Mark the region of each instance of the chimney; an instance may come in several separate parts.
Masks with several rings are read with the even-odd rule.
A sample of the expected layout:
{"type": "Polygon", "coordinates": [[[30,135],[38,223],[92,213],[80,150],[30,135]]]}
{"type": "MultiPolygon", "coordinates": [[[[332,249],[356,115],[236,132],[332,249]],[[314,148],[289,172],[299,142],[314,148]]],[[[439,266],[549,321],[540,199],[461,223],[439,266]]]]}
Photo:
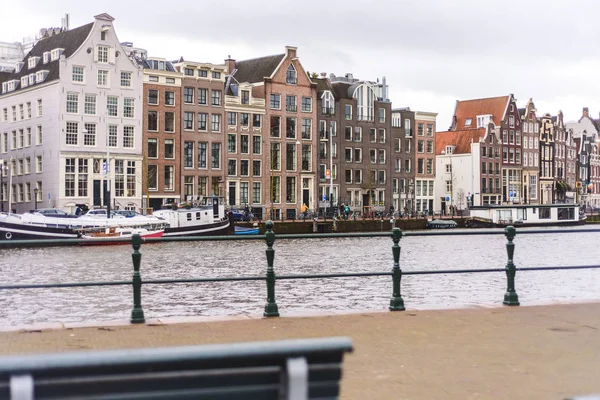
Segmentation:
{"type": "Polygon", "coordinates": [[[230,74],[235,70],[236,64],[236,60],[231,58],[231,57],[229,54],[227,59],[225,59],[225,64],[227,68],[227,73],[230,74]]]}
{"type": "Polygon", "coordinates": [[[286,54],[287,54],[289,58],[295,58],[297,57],[296,53],[297,49],[297,47],[290,46],[286,46],[285,48],[286,50],[286,54]]]}
{"type": "Polygon", "coordinates": [[[351,73],[346,73],[345,76],[349,81],[352,81],[353,77],[353,74],[351,73]]]}
{"type": "Polygon", "coordinates": [[[589,118],[589,109],[586,107],[584,107],[583,110],[583,117],[585,117],[589,118]]]}
{"type": "Polygon", "coordinates": [[[321,74],[320,72],[320,76],[322,79],[326,79],[327,74],[326,72],[322,72],[321,74]]]}
{"type": "Polygon", "coordinates": [[[388,96],[388,88],[386,82],[386,78],[384,75],[382,78],[382,96],[384,101],[389,101],[388,96]]]}

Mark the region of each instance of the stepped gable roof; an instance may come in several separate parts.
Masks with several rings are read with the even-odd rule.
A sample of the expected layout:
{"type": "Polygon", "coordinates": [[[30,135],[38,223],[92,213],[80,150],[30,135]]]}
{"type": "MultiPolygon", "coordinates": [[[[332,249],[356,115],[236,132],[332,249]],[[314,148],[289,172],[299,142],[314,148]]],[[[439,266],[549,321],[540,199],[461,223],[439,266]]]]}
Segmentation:
{"type": "Polygon", "coordinates": [[[343,82],[335,82],[331,84],[331,85],[333,89],[335,98],[338,99],[352,99],[352,98],[348,93],[349,89],[352,85],[351,83],[343,82]]]}
{"type": "Polygon", "coordinates": [[[505,96],[458,101],[457,102],[455,113],[456,129],[465,129],[465,121],[472,118],[471,129],[477,129],[476,118],[479,115],[492,115],[492,120],[496,126],[500,125],[511,96],[505,96]]]}
{"type": "Polygon", "coordinates": [[[236,61],[235,66],[237,72],[233,76],[237,82],[241,83],[248,82],[250,83],[263,82],[265,77],[270,77],[285,56],[285,54],[274,55],[240,61],[236,61]]]}
{"type": "Polygon", "coordinates": [[[459,130],[454,131],[436,132],[436,155],[442,155],[442,151],[445,151],[446,147],[451,145],[456,146],[452,154],[470,154],[471,152],[470,144],[473,142],[478,142],[481,138],[485,137],[486,132],[485,128],[479,128],[475,129],[459,130]]]}
{"type": "Polygon", "coordinates": [[[68,31],[62,32],[56,35],[38,41],[31,51],[23,59],[24,65],[20,72],[10,74],[5,80],[15,79],[19,81],[16,91],[21,89],[20,81],[21,77],[26,76],[41,70],[48,70],[49,72],[43,83],[59,79],[59,60],[51,61],[45,64],[43,62],[43,52],[50,52],[55,49],[60,48],[64,49],[63,54],[67,59],[76,52],[88,36],[94,23],[93,22],[68,31]],[[33,56],[41,57],[35,68],[29,69],[27,59],[33,56]]]}

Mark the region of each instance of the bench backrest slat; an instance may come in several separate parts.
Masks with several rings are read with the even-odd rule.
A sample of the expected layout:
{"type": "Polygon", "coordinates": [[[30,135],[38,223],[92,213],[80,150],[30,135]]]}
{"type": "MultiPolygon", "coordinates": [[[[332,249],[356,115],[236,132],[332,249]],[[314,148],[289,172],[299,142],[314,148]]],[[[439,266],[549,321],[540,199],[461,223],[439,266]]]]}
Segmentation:
{"type": "Polygon", "coordinates": [[[252,343],[111,351],[79,352],[0,358],[0,399],[26,400],[75,397],[82,398],[127,399],[154,399],[185,398],[208,399],[273,399],[300,400],[316,398],[338,398],[343,354],[353,350],[350,338],[324,338],[252,343]],[[27,397],[28,389],[31,395],[27,397]]]}

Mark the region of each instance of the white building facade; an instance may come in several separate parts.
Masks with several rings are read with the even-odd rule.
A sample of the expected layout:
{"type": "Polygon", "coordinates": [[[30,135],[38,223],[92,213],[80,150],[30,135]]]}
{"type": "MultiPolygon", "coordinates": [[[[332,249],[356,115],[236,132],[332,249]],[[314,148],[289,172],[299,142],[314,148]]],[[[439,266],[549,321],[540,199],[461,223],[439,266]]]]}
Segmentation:
{"type": "MultiPolygon", "coordinates": [[[[21,213],[36,207],[54,207],[72,211],[76,204],[85,204],[90,207],[107,205],[110,196],[112,207],[135,209],[141,208],[142,186],[142,70],[127,57],[117,38],[113,25],[113,18],[106,13],[95,17],[95,22],[40,40],[10,76],[2,78],[2,92],[0,96],[0,157],[7,162],[10,168],[3,180],[2,200],[10,197],[11,210],[21,213]],[[109,162],[107,171],[106,158],[109,162]]],[[[8,210],[6,200],[2,204],[8,210]]]]}

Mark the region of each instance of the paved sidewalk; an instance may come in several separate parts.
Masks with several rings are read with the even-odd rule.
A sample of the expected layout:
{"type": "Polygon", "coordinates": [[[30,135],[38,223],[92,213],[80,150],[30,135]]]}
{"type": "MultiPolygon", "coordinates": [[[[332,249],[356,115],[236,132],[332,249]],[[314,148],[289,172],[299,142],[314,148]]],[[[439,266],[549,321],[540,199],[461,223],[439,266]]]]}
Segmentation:
{"type": "Polygon", "coordinates": [[[560,399],[577,394],[600,393],[600,303],[529,307],[461,309],[453,310],[390,312],[270,319],[246,319],[197,323],[130,326],[113,326],[21,332],[0,332],[0,354],[13,354],[92,349],[125,348],[167,346],[329,336],[351,336],[354,341],[356,351],[345,359],[342,387],[342,399],[560,399]]]}

